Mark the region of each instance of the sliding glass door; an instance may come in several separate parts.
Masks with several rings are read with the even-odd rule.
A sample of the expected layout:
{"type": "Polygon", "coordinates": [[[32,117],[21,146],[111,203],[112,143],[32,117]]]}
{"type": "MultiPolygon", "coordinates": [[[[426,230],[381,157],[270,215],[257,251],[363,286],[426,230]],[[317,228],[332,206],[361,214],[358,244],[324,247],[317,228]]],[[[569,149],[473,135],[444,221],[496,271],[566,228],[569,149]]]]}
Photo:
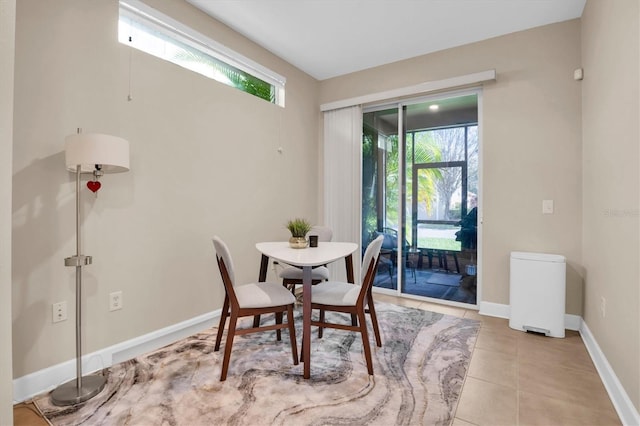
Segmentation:
{"type": "Polygon", "coordinates": [[[478,176],[478,92],[469,92],[365,109],[363,115],[363,193],[362,216],[363,242],[367,242],[379,234],[385,236],[374,287],[387,291],[475,305],[477,289],[477,201],[479,193],[478,176]]]}

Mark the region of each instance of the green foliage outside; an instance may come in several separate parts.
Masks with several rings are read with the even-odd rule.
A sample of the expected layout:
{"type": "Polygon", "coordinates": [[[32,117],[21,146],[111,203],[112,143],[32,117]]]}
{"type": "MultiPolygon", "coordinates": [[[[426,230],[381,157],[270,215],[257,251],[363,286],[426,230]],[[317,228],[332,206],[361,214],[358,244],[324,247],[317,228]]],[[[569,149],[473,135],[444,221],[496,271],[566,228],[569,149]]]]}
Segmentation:
{"type": "Polygon", "coordinates": [[[235,87],[243,91],[273,103],[275,102],[275,91],[272,85],[264,81],[244,72],[223,64],[223,66],[217,65],[213,65],[232,82],[235,87]]]}
{"type": "MultiPolygon", "coordinates": [[[[398,136],[394,134],[389,136],[379,135],[376,130],[365,126],[363,140],[363,241],[368,241],[372,233],[380,228],[384,227],[397,229],[401,220],[397,202],[401,185],[398,179],[398,170],[400,166],[398,136]],[[379,226],[377,213],[376,196],[378,188],[376,188],[377,176],[379,172],[384,172],[385,185],[384,192],[385,199],[384,214],[384,222],[379,226]],[[384,155],[385,171],[378,170],[378,155],[384,155]],[[386,149],[378,149],[379,143],[379,138],[384,138],[383,143],[386,149]]],[[[412,163],[425,163],[441,161],[440,149],[431,138],[423,137],[415,140],[411,139],[407,141],[406,157],[407,169],[406,184],[408,189],[412,187],[412,163]]],[[[435,168],[420,174],[418,184],[421,194],[435,193],[435,181],[441,178],[440,171],[435,168]]],[[[424,203],[428,211],[432,208],[431,199],[425,196],[417,202],[424,203]]],[[[409,195],[406,203],[410,207],[412,201],[409,195]]]]}
{"type": "Polygon", "coordinates": [[[175,55],[175,62],[187,68],[211,77],[210,73],[204,71],[204,68],[213,69],[213,79],[275,104],[275,90],[274,86],[252,75],[240,70],[205,53],[194,49],[173,39],[172,43],[181,48],[175,55]]]}
{"type": "Polygon", "coordinates": [[[423,238],[418,238],[418,247],[425,248],[429,248],[445,250],[456,251],[461,251],[461,244],[459,241],[455,241],[455,239],[439,238],[423,238]]]}
{"type": "Polygon", "coordinates": [[[374,142],[374,130],[365,126],[363,130],[362,163],[362,179],[363,183],[362,202],[362,239],[363,243],[370,241],[373,233],[377,228],[376,199],[377,190],[376,177],[378,172],[377,167],[377,158],[374,142]]]}
{"type": "MultiPolygon", "coordinates": [[[[407,170],[407,188],[412,188],[413,176],[412,164],[433,163],[442,161],[442,154],[440,148],[433,139],[431,133],[422,132],[415,134],[415,140],[412,136],[408,141],[408,146],[406,154],[407,170]]],[[[428,213],[433,209],[432,199],[429,195],[437,192],[436,184],[438,180],[442,179],[442,175],[439,169],[428,169],[418,175],[418,193],[421,197],[417,200],[418,206],[423,203],[428,213]]],[[[407,204],[412,203],[411,195],[407,195],[407,204]]]]}

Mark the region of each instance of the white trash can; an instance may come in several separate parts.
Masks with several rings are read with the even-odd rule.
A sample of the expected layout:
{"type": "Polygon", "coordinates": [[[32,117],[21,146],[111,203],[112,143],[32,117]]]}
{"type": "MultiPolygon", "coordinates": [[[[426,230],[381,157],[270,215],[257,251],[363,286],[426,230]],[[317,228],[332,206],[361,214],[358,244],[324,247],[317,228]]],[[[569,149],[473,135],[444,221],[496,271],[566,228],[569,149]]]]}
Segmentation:
{"type": "Polygon", "coordinates": [[[509,327],[520,331],[542,333],[547,336],[565,338],[565,327],[564,323],[566,291],[566,261],[564,256],[553,254],[518,252],[512,252],[510,260],[510,314],[509,327]]]}

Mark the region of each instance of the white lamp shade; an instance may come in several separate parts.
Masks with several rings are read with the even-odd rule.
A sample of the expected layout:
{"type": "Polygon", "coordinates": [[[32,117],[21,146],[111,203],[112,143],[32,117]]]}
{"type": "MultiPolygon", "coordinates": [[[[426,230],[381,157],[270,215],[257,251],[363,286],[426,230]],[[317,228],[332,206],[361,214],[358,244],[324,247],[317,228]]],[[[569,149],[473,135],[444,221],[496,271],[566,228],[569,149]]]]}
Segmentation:
{"type": "Polygon", "coordinates": [[[79,164],[81,167],[81,173],[91,173],[96,169],[95,165],[101,165],[101,170],[105,173],[114,173],[125,172],[129,170],[129,142],[123,138],[102,134],[77,133],[66,137],[65,141],[65,159],[66,167],[69,171],[76,172],[79,164]]]}

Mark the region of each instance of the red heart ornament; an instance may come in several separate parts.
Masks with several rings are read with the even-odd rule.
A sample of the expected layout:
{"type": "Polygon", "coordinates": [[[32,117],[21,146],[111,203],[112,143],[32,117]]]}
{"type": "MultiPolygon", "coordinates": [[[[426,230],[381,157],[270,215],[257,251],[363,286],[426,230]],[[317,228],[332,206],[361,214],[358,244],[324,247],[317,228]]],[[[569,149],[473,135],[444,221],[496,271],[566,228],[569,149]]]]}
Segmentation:
{"type": "Polygon", "coordinates": [[[88,189],[95,193],[96,192],[101,188],[101,183],[98,181],[88,181],[87,184],[88,189]]]}

